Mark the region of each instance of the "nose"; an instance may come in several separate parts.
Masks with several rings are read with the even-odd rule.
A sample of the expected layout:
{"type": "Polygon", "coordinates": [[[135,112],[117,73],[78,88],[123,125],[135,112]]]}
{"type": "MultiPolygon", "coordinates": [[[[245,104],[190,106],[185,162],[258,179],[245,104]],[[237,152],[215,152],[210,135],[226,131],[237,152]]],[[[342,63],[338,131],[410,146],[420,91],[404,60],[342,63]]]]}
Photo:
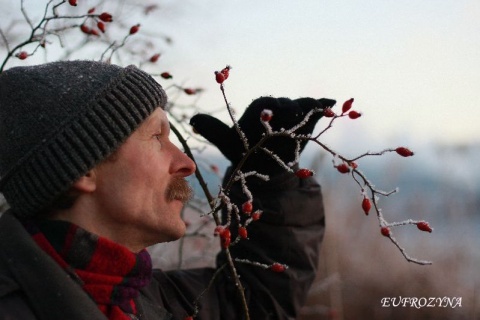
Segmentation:
{"type": "Polygon", "coordinates": [[[174,144],[173,147],[175,150],[176,155],[173,160],[172,167],[172,169],[173,173],[181,177],[186,177],[191,175],[195,172],[196,168],[195,162],[188,156],[177,147],[174,144]]]}

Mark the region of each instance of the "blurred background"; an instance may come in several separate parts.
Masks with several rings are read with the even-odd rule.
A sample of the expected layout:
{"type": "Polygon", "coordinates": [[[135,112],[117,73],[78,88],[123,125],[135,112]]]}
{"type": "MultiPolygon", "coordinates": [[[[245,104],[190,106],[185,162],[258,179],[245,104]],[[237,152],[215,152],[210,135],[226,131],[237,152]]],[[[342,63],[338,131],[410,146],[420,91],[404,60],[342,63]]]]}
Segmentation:
{"type": "MultiPolygon", "coordinates": [[[[254,98],[265,95],[295,98],[306,96],[336,98],[339,105],[351,97],[355,97],[354,108],[364,115],[355,121],[340,118],[321,140],[346,157],[354,157],[366,151],[379,151],[389,147],[406,146],[416,152],[414,157],[404,159],[392,154],[359,160],[362,170],[379,189],[390,190],[399,187],[400,192],[379,202],[388,221],[427,220],[435,231],[430,235],[410,226],[394,229],[395,236],[412,257],[434,261],[432,266],[420,266],[407,262],[393,245],[378,232],[378,222],[373,215],[365,216],[360,207],[361,197],[359,188],[349,177],[339,174],[332,168],[331,157],[317,146],[309,145],[303,155],[302,164],[315,170],[323,189],[327,211],[327,228],[317,280],[311,290],[307,306],[302,311],[302,319],[480,319],[479,278],[476,271],[480,265],[479,236],[480,174],[478,168],[480,157],[480,36],[480,2],[476,0],[434,0],[412,1],[356,0],[240,1],[132,1],[118,1],[113,13],[125,27],[141,23],[139,35],[150,40],[150,46],[142,47],[144,56],[161,53],[159,62],[141,66],[150,73],[171,72],[173,80],[158,79],[169,91],[172,103],[185,108],[178,113],[187,118],[195,111],[208,112],[228,121],[224,100],[212,73],[228,64],[233,67],[225,84],[228,100],[239,115],[254,98]],[[381,298],[406,297],[462,298],[461,307],[443,308],[382,307],[381,298]],[[190,96],[179,94],[178,87],[202,88],[201,94],[190,96]]],[[[185,212],[190,232],[196,234],[198,229],[207,231],[199,237],[188,237],[180,243],[151,248],[158,266],[168,268],[212,265],[218,245],[204,225],[209,222],[192,209],[185,212]]],[[[28,31],[17,0],[0,0],[0,26],[4,35],[0,41],[0,55],[6,54],[5,40],[19,39],[28,31]]],[[[228,164],[217,151],[191,138],[202,170],[213,190],[219,184],[221,173],[228,164]]],[[[38,53],[26,60],[11,59],[6,67],[51,61],[62,57],[66,49],[52,43],[51,49],[38,53]]],[[[104,48],[78,45],[68,58],[98,57],[104,48]]],[[[46,2],[25,0],[24,5],[31,13],[32,20],[41,15],[46,2]]],[[[82,12],[94,5],[108,10],[108,2],[77,0],[82,12]]],[[[113,62],[121,64],[136,62],[128,54],[113,62]]],[[[82,43],[80,33],[60,40],[82,43]]],[[[321,121],[316,131],[322,130],[326,123],[321,121]]]]}

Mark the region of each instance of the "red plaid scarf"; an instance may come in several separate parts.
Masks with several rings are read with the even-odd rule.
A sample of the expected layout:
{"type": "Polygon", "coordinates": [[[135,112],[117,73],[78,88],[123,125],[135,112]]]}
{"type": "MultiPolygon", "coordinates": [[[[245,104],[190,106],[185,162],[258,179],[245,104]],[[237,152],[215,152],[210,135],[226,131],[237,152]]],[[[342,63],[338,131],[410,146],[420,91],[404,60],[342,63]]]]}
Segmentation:
{"type": "Polygon", "coordinates": [[[152,274],[152,262],[149,254],[145,249],[136,254],[124,247],[109,240],[90,233],[74,224],[62,221],[54,221],[39,219],[24,223],[26,228],[40,247],[81,284],[83,288],[97,304],[99,308],[108,318],[117,320],[132,319],[129,315],[136,315],[137,311],[134,300],[139,294],[139,290],[150,282],[152,274]]]}

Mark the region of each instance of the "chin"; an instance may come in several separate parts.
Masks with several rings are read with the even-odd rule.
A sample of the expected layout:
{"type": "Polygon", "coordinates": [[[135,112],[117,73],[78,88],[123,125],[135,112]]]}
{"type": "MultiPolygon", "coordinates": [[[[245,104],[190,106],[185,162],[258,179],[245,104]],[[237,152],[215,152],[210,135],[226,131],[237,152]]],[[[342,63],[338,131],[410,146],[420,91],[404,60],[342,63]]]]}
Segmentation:
{"type": "Polygon", "coordinates": [[[176,226],[171,228],[168,232],[164,232],[165,237],[163,242],[170,242],[178,240],[184,236],[186,232],[186,226],[183,220],[181,220],[179,224],[179,225],[176,226]]]}

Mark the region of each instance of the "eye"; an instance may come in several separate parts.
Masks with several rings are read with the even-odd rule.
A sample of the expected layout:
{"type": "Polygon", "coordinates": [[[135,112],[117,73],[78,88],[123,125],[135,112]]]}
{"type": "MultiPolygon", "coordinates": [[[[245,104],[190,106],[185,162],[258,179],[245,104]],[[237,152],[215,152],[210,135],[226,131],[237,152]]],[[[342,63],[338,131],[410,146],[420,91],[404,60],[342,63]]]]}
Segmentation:
{"type": "Polygon", "coordinates": [[[160,144],[161,142],[161,140],[162,136],[159,132],[158,134],[154,134],[153,136],[160,144]]]}

